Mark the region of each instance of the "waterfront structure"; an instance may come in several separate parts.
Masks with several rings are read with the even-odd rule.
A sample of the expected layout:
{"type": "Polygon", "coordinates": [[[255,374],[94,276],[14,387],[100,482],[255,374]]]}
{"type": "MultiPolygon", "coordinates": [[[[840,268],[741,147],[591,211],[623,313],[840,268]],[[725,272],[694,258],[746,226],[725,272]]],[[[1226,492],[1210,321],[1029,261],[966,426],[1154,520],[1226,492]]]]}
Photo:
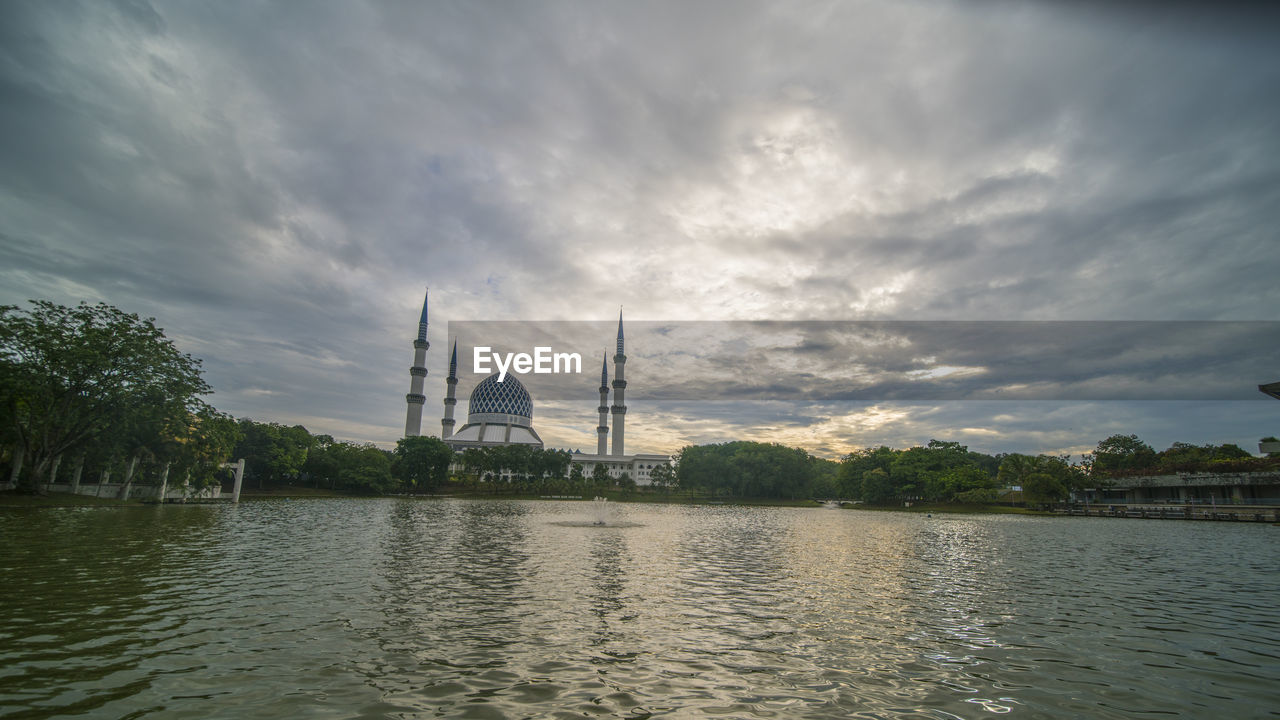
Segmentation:
{"type": "MultiPolygon", "coordinates": [[[[533,426],[533,401],[528,391],[516,377],[509,374],[500,382],[498,372],[486,377],[473,388],[469,397],[467,422],[455,432],[454,410],[457,403],[457,339],[452,343],[441,424],[441,439],[457,453],[472,448],[514,445],[525,445],[543,449],[543,442],[533,426]]],[[[602,465],[609,476],[615,480],[629,477],[639,485],[649,485],[654,468],[670,463],[670,456],[660,454],[625,454],[625,387],[625,346],[622,314],[620,310],[614,359],[613,404],[609,404],[608,356],[603,357],[599,397],[596,453],[573,452],[571,463],[579,466],[585,475],[592,475],[597,465],[602,465]],[[612,449],[608,447],[610,414],[613,420],[612,449]]],[[[421,435],[421,418],[425,397],[423,392],[427,371],[425,366],[428,326],[428,301],[425,296],[417,337],[414,341],[414,365],[410,368],[411,386],[406,398],[407,408],[405,437],[421,435]]]]}
{"type": "Polygon", "coordinates": [[[1280,471],[1256,471],[1235,473],[1209,472],[1186,472],[1114,478],[1110,480],[1105,488],[1077,491],[1072,495],[1075,502],[1131,504],[1197,505],[1228,504],[1233,505],[1280,506],[1280,471]]]}

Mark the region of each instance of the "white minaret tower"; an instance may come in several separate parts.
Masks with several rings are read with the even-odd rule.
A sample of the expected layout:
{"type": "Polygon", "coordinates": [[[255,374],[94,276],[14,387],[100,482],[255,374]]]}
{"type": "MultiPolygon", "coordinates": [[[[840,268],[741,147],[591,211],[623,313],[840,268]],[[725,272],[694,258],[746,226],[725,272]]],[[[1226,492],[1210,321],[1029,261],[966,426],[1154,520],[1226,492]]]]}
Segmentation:
{"type": "Polygon", "coordinates": [[[617,351],[614,357],[615,367],[615,378],[612,385],[614,392],[614,403],[611,408],[613,417],[613,425],[612,456],[624,456],[624,428],[626,408],[624,398],[624,393],[626,386],[624,371],[625,362],[622,312],[620,308],[617,338],[617,351]]]}
{"type": "Polygon", "coordinates": [[[607,352],[602,356],[602,370],[600,391],[599,424],[597,428],[598,438],[597,455],[603,456],[607,454],[608,414],[608,400],[607,352]]]}
{"type": "Polygon", "coordinates": [[[422,414],[425,397],[423,393],[424,382],[428,372],[425,366],[426,352],[429,347],[427,339],[428,325],[428,307],[427,294],[424,293],[424,303],[420,320],[418,335],[413,344],[415,350],[414,359],[414,365],[410,368],[411,378],[411,391],[406,395],[407,413],[405,431],[405,437],[420,436],[422,414]]]}
{"type": "Polygon", "coordinates": [[[450,360],[448,376],[446,380],[447,386],[447,393],[444,399],[444,416],[442,420],[442,427],[441,438],[446,439],[453,435],[455,421],[453,417],[456,400],[455,394],[458,381],[457,376],[457,341],[455,337],[450,360]]]}

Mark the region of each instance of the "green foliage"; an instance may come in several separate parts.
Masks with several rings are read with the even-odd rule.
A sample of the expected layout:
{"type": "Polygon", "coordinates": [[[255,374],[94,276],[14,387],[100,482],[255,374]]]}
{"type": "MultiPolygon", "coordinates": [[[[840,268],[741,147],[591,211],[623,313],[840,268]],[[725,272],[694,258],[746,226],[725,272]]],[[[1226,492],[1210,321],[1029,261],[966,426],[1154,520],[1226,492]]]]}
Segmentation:
{"type": "Polygon", "coordinates": [[[609,475],[608,470],[604,463],[596,463],[593,468],[591,475],[591,479],[592,483],[596,488],[601,489],[608,487],[611,483],[611,479],[609,475]]]}
{"type": "Polygon", "coordinates": [[[898,494],[891,477],[887,471],[882,468],[876,467],[863,473],[858,494],[855,499],[862,499],[865,503],[876,504],[882,504],[895,498],[898,494]]]}
{"type": "Polygon", "coordinates": [[[851,453],[842,460],[838,478],[840,488],[845,496],[872,504],[882,504],[909,500],[952,501],[958,494],[994,487],[992,475],[997,463],[994,457],[973,452],[956,442],[930,440],[927,445],[898,450],[885,447],[869,448],[851,453]]]}
{"type": "Polygon", "coordinates": [[[581,468],[575,465],[570,469],[572,454],[566,450],[541,449],[526,445],[509,445],[466,449],[460,455],[458,461],[473,483],[487,485],[488,490],[511,492],[543,492],[551,494],[563,494],[575,489],[582,491],[585,484],[581,468]]]}
{"type": "Polygon", "coordinates": [[[1167,450],[1157,453],[1133,435],[1114,435],[1099,443],[1092,467],[1092,476],[1103,481],[1111,478],[1149,474],[1153,475],[1183,472],[1225,472],[1229,473],[1272,470],[1278,466],[1272,458],[1257,458],[1235,444],[1211,445],[1195,445],[1183,442],[1175,442],[1167,450]]]}
{"type": "Polygon", "coordinates": [[[1212,445],[1208,444],[1199,446],[1176,441],[1171,447],[1157,454],[1155,460],[1155,467],[1162,472],[1181,472],[1192,471],[1215,464],[1248,459],[1252,459],[1252,455],[1235,444],[1212,445]]]}
{"type": "Polygon", "coordinates": [[[246,460],[246,480],[257,480],[258,488],[262,489],[268,485],[285,485],[297,479],[301,473],[316,439],[302,426],[285,426],[273,423],[261,423],[246,419],[239,420],[242,438],[235,448],[233,454],[246,460]]]}
{"type": "Polygon", "coordinates": [[[381,494],[394,491],[399,486],[391,472],[391,454],[370,444],[365,445],[341,442],[318,444],[311,452],[304,466],[304,472],[320,487],[362,494],[381,494]]]}
{"type": "Polygon", "coordinates": [[[1060,501],[1066,498],[1068,493],[1068,488],[1060,479],[1047,472],[1033,472],[1026,476],[1022,482],[1023,495],[1027,505],[1044,505],[1060,501]]]}
{"type": "MultiPolygon", "coordinates": [[[[38,492],[54,458],[74,450],[111,457],[116,454],[157,458],[185,443],[197,442],[202,435],[189,433],[193,417],[214,417],[200,397],[212,392],[201,376],[200,361],[179,351],[150,318],[144,319],[103,303],[67,307],[44,301],[33,301],[31,310],[0,306],[0,433],[5,440],[19,444],[32,471],[23,478],[23,487],[38,492]]],[[[218,448],[211,446],[197,453],[216,457],[218,448]]]]}
{"type": "Polygon", "coordinates": [[[162,457],[174,464],[171,470],[172,483],[187,480],[194,490],[219,483],[221,465],[232,457],[232,451],[241,438],[241,430],[234,418],[204,406],[198,412],[187,415],[187,423],[173,436],[172,444],[164,449],[162,457]]]}
{"type": "Polygon", "coordinates": [[[440,439],[427,436],[405,437],[399,441],[393,454],[392,473],[403,487],[429,492],[434,491],[447,480],[449,467],[455,456],[453,450],[440,439]]]}
{"type": "Polygon", "coordinates": [[[804,450],[781,445],[742,441],[728,443],[685,447],[680,451],[676,474],[679,484],[686,489],[701,490],[742,497],[797,498],[807,493],[813,480],[827,470],[811,458],[804,450]]]}
{"type": "Polygon", "coordinates": [[[958,503],[967,504],[991,504],[999,501],[1001,494],[999,490],[990,488],[979,488],[958,493],[954,496],[953,501],[958,503]]]}
{"type": "Polygon", "coordinates": [[[1095,451],[1092,469],[1093,473],[1106,475],[1121,471],[1142,470],[1153,466],[1156,458],[1155,451],[1135,435],[1125,435],[1115,434],[1099,442],[1095,451]]]}
{"type": "MultiPolygon", "coordinates": [[[[671,466],[667,464],[663,463],[656,466],[650,473],[650,482],[659,489],[666,492],[676,485],[676,476],[671,466]]],[[[575,470],[579,467],[575,465],[575,470]]]]}
{"type": "MultiPolygon", "coordinates": [[[[889,467],[898,452],[884,446],[876,448],[868,448],[850,453],[842,459],[837,477],[841,498],[860,499],[866,502],[880,502],[884,500],[870,500],[868,491],[864,486],[864,480],[867,473],[876,469],[883,471],[887,479],[889,467]]],[[[879,490],[874,490],[869,494],[879,497],[879,490]]]]}

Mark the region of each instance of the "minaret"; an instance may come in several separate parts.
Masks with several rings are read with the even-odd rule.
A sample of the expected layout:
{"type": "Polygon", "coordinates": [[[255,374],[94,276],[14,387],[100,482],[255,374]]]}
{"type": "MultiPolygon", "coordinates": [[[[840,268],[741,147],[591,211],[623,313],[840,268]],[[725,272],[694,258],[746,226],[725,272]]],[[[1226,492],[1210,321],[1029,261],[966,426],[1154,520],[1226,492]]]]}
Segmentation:
{"type": "Polygon", "coordinates": [[[424,293],[424,303],[420,320],[418,335],[412,344],[415,350],[414,359],[414,365],[410,368],[411,380],[411,391],[406,395],[407,413],[405,431],[405,437],[412,437],[421,435],[421,421],[424,402],[423,388],[427,372],[425,365],[426,352],[429,347],[427,339],[428,323],[428,307],[427,294],[424,293]]]}
{"type": "Polygon", "coordinates": [[[597,455],[607,455],[608,411],[608,400],[607,352],[602,356],[602,370],[600,391],[599,424],[597,428],[598,438],[597,455]]]}
{"type": "Polygon", "coordinates": [[[617,456],[624,455],[624,427],[626,408],[624,398],[626,383],[624,376],[624,369],[626,358],[624,351],[624,343],[622,313],[620,309],[617,339],[617,351],[614,357],[615,367],[615,378],[612,385],[614,392],[614,404],[612,405],[613,423],[612,455],[617,456]]]}
{"type": "Polygon", "coordinates": [[[441,439],[447,439],[453,435],[453,430],[455,423],[453,416],[456,403],[455,393],[458,381],[457,376],[457,341],[455,337],[453,345],[449,366],[448,376],[446,380],[447,386],[447,393],[444,399],[444,416],[442,420],[442,426],[441,439]]]}

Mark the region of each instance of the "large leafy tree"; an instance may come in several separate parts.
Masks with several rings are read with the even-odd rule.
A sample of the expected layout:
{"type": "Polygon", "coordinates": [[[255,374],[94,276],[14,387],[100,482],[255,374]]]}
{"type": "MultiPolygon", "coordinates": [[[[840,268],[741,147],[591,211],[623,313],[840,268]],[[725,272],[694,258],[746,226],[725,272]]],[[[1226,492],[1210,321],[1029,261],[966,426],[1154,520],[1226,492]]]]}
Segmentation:
{"type": "Polygon", "coordinates": [[[200,397],[212,391],[201,376],[200,361],[178,350],[151,318],[144,319],[103,303],[67,307],[44,301],[34,301],[28,311],[12,306],[0,306],[0,409],[5,437],[17,443],[32,471],[23,476],[23,488],[38,492],[54,458],[105,437],[130,446],[126,451],[153,450],[171,438],[175,423],[207,409],[200,397]]]}
{"type": "Polygon", "coordinates": [[[1047,472],[1032,472],[1021,481],[1025,500],[1028,505],[1045,505],[1060,501],[1067,497],[1069,490],[1068,486],[1059,477],[1047,472]]]}
{"type": "Polygon", "coordinates": [[[305,471],[313,477],[318,485],[326,485],[331,489],[364,494],[378,494],[390,492],[398,487],[391,471],[391,454],[372,445],[340,442],[319,444],[309,455],[305,464],[305,471]]]}
{"type": "Polygon", "coordinates": [[[286,426],[273,423],[260,423],[245,418],[239,421],[242,438],[235,448],[235,456],[246,458],[246,472],[248,477],[257,479],[259,490],[266,484],[281,484],[298,477],[302,471],[311,450],[318,441],[302,425],[286,426]]]}
{"type": "Polygon", "coordinates": [[[1156,455],[1154,450],[1135,435],[1125,435],[1115,434],[1099,442],[1095,451],[1092,469],[1093,474],[1107,475],[1125,471],[1136,471],[1151,468],[1155,465],[1156,455]]]}
{"type": "Polygon", "coordinates": [[[453,450],[440,439],[428,436],[414,436],[403,438],[399,441],[393,454],[392,468],[393,474],[404,486],[426,491],[433,491],[447,480],[449,467],[455,456],[453,450]]]}
{"type": "Polygon", "coordinates": [[[736,441],[727,443],[684,447],[680,452],[676,472],[680,486],[691,489],[747,497],[799,497],[807,492],[813,479],[826,470],[812,459],[804,450],[781,445],[744,441],[736,441]]]}

